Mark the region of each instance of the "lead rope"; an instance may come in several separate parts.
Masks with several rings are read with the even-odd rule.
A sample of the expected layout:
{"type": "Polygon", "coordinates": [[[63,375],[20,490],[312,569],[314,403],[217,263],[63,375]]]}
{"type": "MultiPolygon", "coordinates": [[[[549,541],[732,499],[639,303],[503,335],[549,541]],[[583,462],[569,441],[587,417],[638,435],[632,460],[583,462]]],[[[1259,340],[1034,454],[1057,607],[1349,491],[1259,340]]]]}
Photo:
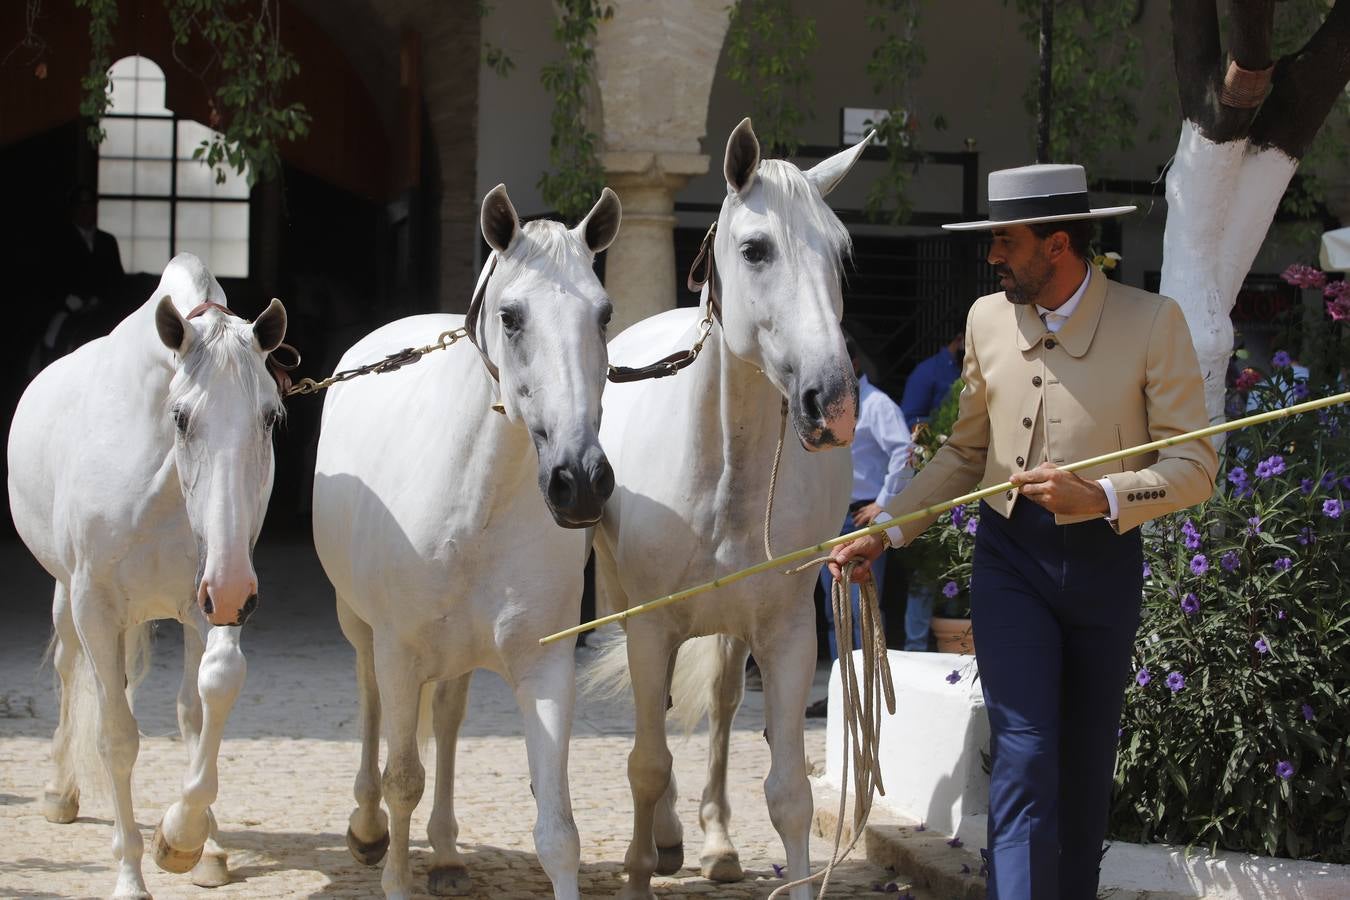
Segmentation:
{"type": "Polygon", "coordinates": [[[763,532],[764,549],[766,560],[772,560],[774,556],[770,548],[771,523],[773,507],[785,436],[788,408],[788,400],[783,398],[781,406],[780,429],[772,468],[767,500],[763,532]]]}
{"type": "MultiPolygon", "coordinates": [[[[895,698],[875,584],[870,578],[860,584],[860,623],[863,648],[861,685],[853,659],[853,625],[849,586],[852,574],[862,561],[853,561],[842,566],[840,577],[833,581],[831,595],[835,624],[836,641],[839,651],[844,729],[843,772],[832,855],[825,867],[805,878],[783,884],[768,896],[772,900],[796,886],[822,879],[818,898],[825,897],[832,870],[850,854],[860,839],[870,813],[875,794],[884,794],[879,758],[882,699],[889,714],[895,714],[895,698]],[[850,776],[851,771],[855,797],[852,837],[847,847],[840,852],[850,776]]],[[[795,573],[822,564],[827,557],[809,562],[790,571],[795,573]]]]}

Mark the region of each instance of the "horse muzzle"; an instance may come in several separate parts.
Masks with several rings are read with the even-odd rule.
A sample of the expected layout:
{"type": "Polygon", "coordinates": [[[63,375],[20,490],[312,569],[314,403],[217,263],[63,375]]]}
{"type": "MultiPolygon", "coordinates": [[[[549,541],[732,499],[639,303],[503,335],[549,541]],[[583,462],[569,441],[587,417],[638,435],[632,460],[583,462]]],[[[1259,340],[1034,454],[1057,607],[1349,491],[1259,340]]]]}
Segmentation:
{"type": "Polygon", "coordinates": [[[851,445],[856,426],[858,403],[858,385],[855,378],[827,377],[803,383],[794,391],[790,406],[794,426],[803,447],[810,452],[851,445]]]}
{"type": "Polygon", "coordinates": [[[256,610],[259,600],[256,578],[250,574],[247,578],[213,578],[205,576],[200,579],[197,586],[197,602],[208,622],[215,626],[242,626],[256,610]]]}
{"type": "Polygon", "coordinates": [[[594,443],[579,455],[568,455],[548,467],[540,466],[540,486],[551,514],[558,525],[565,528],[585,528],[595,525],[600,519],[604,504],[612,493],[614,486],[613,470],[599,445],[594,443]]]}

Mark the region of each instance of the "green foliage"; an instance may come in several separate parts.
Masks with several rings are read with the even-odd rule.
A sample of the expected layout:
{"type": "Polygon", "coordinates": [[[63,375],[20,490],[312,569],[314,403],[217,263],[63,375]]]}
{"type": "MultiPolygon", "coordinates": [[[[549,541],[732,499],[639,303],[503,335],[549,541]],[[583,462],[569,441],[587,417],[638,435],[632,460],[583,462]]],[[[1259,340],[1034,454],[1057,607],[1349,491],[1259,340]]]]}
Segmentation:
{"type": "MultiPolygon", "coordinates": [[[[1131,26],[1135,10],[1133,3],[1083,3],[1078,0],[1055,0],[1051,71],[1052,96],[1051,109],[1050,160],[1082,164],[1091,172],[1100,172],[1105,151],[1132,148],[1137,117],[1134,96],[1143,84],[1140,56],[1141,41],[1131,26]]],[[[1024,18],[1021,31],[1035,45],[1039,44],[1041,0],[1015,0],[1024,18]]],[[[1038,79],[1033,72],[1023,97],[1027,109],[1034,117],[1038,107],[1038,79]]]]}
{"type": "MultiPolygon", "coordinates": [[[[196,38],[211,52],[197,74],[215,79],[210,126],[217,134],[194,151],[194,156],[215,170],[217,182],[224,182],[228,168],[240,173],[248,171],[251,184],[279,172],[281,140],[293,141],[307,134],[310,117],[301,103],[281,104],[279,96],[283,84],[300,71],[297,62],[281,45],[271,0],[165,0],[174,39],[175,52],[196,38]]],[[[89,140],[99,144],[105,135],[98,122],[108,109],[110,53],[118,13],[116,0],[74,0],[76,7],[90,9],[91,62],[89,72],[82,80],[81,114],[90,119],[89,140]]]]}
{"type": "Polygon", "coordinates": [[[538,183],[545,200],[567,219],[578,219],[588,211],[603,187],[604,175],[596,151],[597,137],[588,127],[587,116],[591,91],[594,87],[594,51],[591,43],[597,33],[598,22],[613,17],[613,7],[591,0],[558,0],[560,15],[553,31],[564,53],[561,59],[542,68],[541,83],[554,96],[551,118],[550,163],[557,171],[543,173],[538,183]]]}
{"type": "Polygon", "coordinates": [[[920,123],[913,101],[913,84],[927,56],[918,39],[919,0],[867,0],[874,9],[866,15],[867,28],[881,37],[865,67],[874,93],[885,98],[890,116],[874,125],[878,142],[883,142],[888,151],[888,166],[885,174],[874,182],[868,193],[865,210],[869,218],[900,225],[911,211],[906,191],[917,158],[915,134],[920,123]]]}
{"type": "Polygon", "coordinates": [[[789,0],[738,0],[731,9],[729,26],[725,40],[728,77],[749,92],[752,118],[759,141],[771,156],[792,155],[800,144],[797,132],[811,116],[811,90],[812,68],[808,61],[818,42],[813,17],[796,15],[789,0]]]}
{"type": "MultiPolygon", "coordinates": [[[[1226,444],[1226,476],[1213,499],[1202,506],[1155,521],[1146,534],[1147,577],[1143,620],[1135,650],[1136,681],[1127,692],[1112,818],[1112,835],[1127,841],[1163,841],[1333,862],[1350,863],[1350,598],[1343,589],[1350,563],[1346,532],[1350,494],[1350,416],[1333,409],[1234,432],[1226,444]],[[1172,672],[1184,679],[1184,686],[1166,683],[1172,672]]],[[[1261,409],[1288,405],[1304,394],[1287,367],[1278,369],[1251,391],[1261,409]]]]}
{"type": "Polygon", "coordinates": [[[217,183],[224,183],[227,169],[248,174],[251,183],[270,178],[280,171],[280,142],[293,141],[308,133],[310,116],[301,103],[282,104],[280,96],[282,86],[300,70],[298,64],[282,44],[270,0],[168,0],[167,5],[176,48],[185,46],[196,37],[211,49],[212,57],[201,71],[204,75],[218,65],[220,74],[212,102],[211,126],[217,133],[194,151],[194,156],[215,170],[217,183]]]}
{"type": "MultiPolygon", "coordinates": [[[[971,565],[974,544],[973,523],[978,521],[978,504],[969,504],[940,515],[937,521],[911,544],[907,551],[907,563],[914,569],[916,582],[933,586],[941,591],[937,613],[947,617],[964,618],[969,616],[971,565]]],[[[950,435],[959,411],[959,397],[964,383],[958,378],[951,386],[946,397],[927,422],[916,427],[911,465],[917,472],[930,460],[950,435]]]]}
{"type": "MultiPolygon", "coordinates": [[[[499,77],[506,78],[515,67],[514,61],[503,47],[497,46],[485,40],[482,43],[482,62],[499,77]]],[[[483,0],[478,0],[478,14],[480,18],[486,18],[494,9],[493,5],[483,0]]]]}

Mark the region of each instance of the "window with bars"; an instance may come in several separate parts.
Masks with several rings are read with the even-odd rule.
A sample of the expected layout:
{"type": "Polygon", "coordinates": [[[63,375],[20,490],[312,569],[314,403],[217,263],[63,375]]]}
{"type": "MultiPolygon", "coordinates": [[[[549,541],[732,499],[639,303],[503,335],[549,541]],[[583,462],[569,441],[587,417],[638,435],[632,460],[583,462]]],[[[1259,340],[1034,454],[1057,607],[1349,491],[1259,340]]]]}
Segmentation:
{"type": "Polygon", "coordinates": [[[214,135],[210,127],[189,119],[181,119],[165,106],[165,77],[161,68],[148,58],[132,56],[117,61],[110,69],[111,91],[108,114],[99,121],[107,136],[99,149],[99,196],[98,227],[116,237],[127,272],[160,273],[172,256],[183,251],[196,254],[217,277],[248,277],[249,191],[247,175],[229,171],[223,183],[217,183],[215,173],[192,155],[195,149],[214,135]]]}

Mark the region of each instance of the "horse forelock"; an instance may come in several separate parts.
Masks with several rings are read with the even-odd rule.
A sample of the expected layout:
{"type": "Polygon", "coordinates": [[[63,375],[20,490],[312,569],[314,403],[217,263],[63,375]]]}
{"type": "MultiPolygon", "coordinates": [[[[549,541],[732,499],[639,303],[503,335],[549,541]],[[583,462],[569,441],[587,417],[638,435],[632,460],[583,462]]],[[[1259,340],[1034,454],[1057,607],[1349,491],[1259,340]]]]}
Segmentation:
{"type": "Polygon", "coordinates": [[[789,252],[793,252],[803,238],[817,238],[833,250],[832,258],[837,268],[852,252],[852,243],[849,231],[820,195],[819,191],[798,167],[787,161],[776,159],[765,159],[760,162],[757,174],[771,227],[779,231],[789,252]]]}
{"type": "MultiPolygon", "coordinates": [[[[217,310],[211,310],[191,320],[188,326],[195,329],[196,335],[181,363],[181,377],[173,379],[167,401],[169,408],[181,408],[192,420],[206,397],[206,389],[218,378],[230,379],[243,392],[252,392],[254,397],[264,397],[276,391],[275,382],[266,371],[254,348],[252,328],[246,321],[217,310]]],[[[284,416],[284,408],[278,404],[278,413],[284,416]]]]}
{"type": "Polygon", "coordinates": [[[536,220],[523,225],[519,247],[513,247],[503,261],[514,263],[503,270],[507,283],[527,273],[534,273],[547,279],[556,279],[573,282],[580,273],[592,271],[592,257],[588,250],[565,225],[549,220],[536,220]]]}

